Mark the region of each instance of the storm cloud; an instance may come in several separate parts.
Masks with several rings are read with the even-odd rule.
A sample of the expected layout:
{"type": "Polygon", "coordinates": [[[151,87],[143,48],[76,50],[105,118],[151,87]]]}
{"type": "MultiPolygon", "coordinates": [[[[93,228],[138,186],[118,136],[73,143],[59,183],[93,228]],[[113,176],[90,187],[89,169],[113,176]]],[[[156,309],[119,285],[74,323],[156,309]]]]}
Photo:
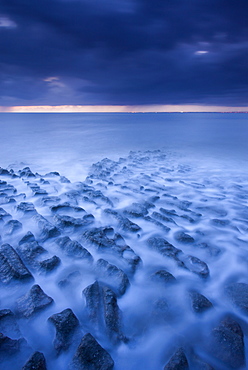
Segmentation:
{"type": "Polygon", "coordinates": [[[65,104],[120,104],[124,105],[141,104],[201,104],[224,105],[247,105],[248,91],[248,28],[247,24],[248,6],[247,0],[193,0],[189,1],[179,0],[43,0],[37,2],[30,0],[0,0],[0,105],[65,104]]]}

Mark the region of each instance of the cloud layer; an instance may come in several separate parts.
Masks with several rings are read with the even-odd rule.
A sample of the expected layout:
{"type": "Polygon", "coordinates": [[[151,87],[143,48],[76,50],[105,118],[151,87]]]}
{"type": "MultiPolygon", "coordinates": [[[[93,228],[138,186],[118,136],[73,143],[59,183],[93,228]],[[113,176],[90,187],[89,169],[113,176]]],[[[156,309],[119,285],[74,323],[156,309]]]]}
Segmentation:
{"type": "Polygon", "coordinates": [[[247,0],[193,0],[189,2],[184,0],[58,0],[42,0],[38,2],[31,0],[0,0],[0,105],[79,104],[115,104],[119,105],[146,104],[194,104],[227,105],[247,105],[248,99],[248,28],[247,24],[248,4],[247,0]]]}

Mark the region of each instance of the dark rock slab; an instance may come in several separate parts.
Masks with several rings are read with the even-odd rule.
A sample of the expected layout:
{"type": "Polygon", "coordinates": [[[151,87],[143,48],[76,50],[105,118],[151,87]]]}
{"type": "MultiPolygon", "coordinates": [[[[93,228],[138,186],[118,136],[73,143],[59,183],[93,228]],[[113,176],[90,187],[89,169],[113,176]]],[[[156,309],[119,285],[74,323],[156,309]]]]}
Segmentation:
{"type": "Polygon", "coordinates": [[[6,235],[11,235],[18,231],[22,229],[22,223],[17,220],[9,220],[4,226],[4,231],[6,235]]]}
{"type": "Polygon", "coordinates": [[[144,219],[149,222],[150,222],[163,229],[164,232],[168,233],[171,229],[167,226],[163,224],[163,223],[156,220],[149,216],[145,216],[144,219]]]}
{"type": "Polygon", "coordinates": [[[1,310],[0,311],[0,332],[3,333],[8,336],[15,339],[21,337],[21,334],[14,314],[11,310],[7,309],[3,309],[1,310]]]}
{"type": "Polygon", "coordinates": [[[194,256],[188,255],[184,255],[180,258],[183,262],[185,267],[190,271],[198,275],[203,278],[207,278],[209,275],[209,270],[208,266],[205,262],[194,256]]]}
{"type": "Polygon", "coordinates": [[[88,333],[83,337],[79,346],[73,358],[71,368],[77,370],[111,370],[114,366],[114,362],[108,352],[103,348],[100,345],[90,333],[88,333]]]}
{"type": "Polygon", "coordinates": [[[115,233],[113,227],[101,227],[99,228],[93,228],[88,230],[83,233],[83,237],[89,242],[93,244],[100,252],[107,253],[113,253],[124,259],[132,269],[133,273],[141,260],[129,246],[125,244],[125,240],[119,233],[115,233]]]}
{"type": "Polygon", "coordinates": [[[34,238],[33,232],[32,234],[29,230],[25,235],[19,242],[19,244],[18,242],[19,246],[23,244],[29,243],[30,242],[34,242],[35,240],[35,236],[34,238]]]}
{"type": "Polygon", "coordinates": [[[141,229],[138,225],[134,223],[126,217],[123,216],[119,213],[118,212],[111,209],[105,209],[104,212],[109,215],[113,216],[114,218],[118,220],[119,226],[119,227],[125,231],[136,232],[140,231],[141,229]]]}
{"type": "Polygon", "coordinates": [[[171,358],[167,364],[164,368],[164,370],[188,370],[189,368],[188,362],[184,352],[182,348],[179,348],[174,354],[171,358]]]}
{"type": "MultiPolygon", "coordinates": [[[[39,268],[39,263],[37,260],[38,256],[39,257],[47,252],[43,247],[39,245],[37,241],[31,241],[27,242],[23,241],[23,239],[22,239],[16,249],[19,254],[24,262],[31,266],[35,268],[39,268]]],[[[33,234],[31,235],[27,235],[27,234],[24,236],[24,241],[27,236],[26,240],[33,240],[33,234]]]]}
{"type": "Polygon", "coordinates": [[[81,218],[76,218],[69,216],[56,214],[54,217],[54,221],[57,227],[58,226],[60,228],[77,228],[84,227],[88,226],[94,222],[94,216],[89,214],[90,215],[85,215],[81,218]]]}
{"type": "Polygon", "coordinates": [[[117,302],[117,298],[114,292],[110,288],[100,285],[97,281],[93,284],[92,284],[84,289],[83,293],[86,299],[86,306],[90,319],[98,329],[102,327],[100,326],[104,326],[107,333],[111,340],[115,343],[125,339],[121,331],[121,312],[118,306],[117,302]]]}
{"type": "Polygon", "coordinates": [[[248,284],[244,283],[233,283],[226,287],[225,291],[230,301],[244,313],[248,316],[248,284]]]}
{"type": "Polygon", "coordinates": [[[2,333],[0,333],[0,359],[13,355],[20,351],[25,344],[26,344],[26,342],[24,338],[16,339],[12,339],[2,333]]]}
{"type": "Polygon", "coordinates": [[[210,340],[209,346],[210,354],[218,360],[221,364],[225,366],[229,369],[238,369],[245,366],[245,358],[244,337],[243,332],[240,326],[234,319],[230,317],[226,317],[223,321],[221,321],[220,325],[213,329],[210,340]]]}
{"type": "Polygon", "coordinates": [[[60,265],[61,261],[59,257],[55,255],[52,257],[47,259],[40,262],[39,261],[40,269],[46,272],[50,272],[57,268],[60,265]]]}
{"type": "MultiPolygon", "coordinates": [[[[143,217],[147,215],[148,213],[148,209],[149,205],[144,203],[145,204],[138,203],[134,203],[130,206],[125,208],[124,213],[129,216],[136,218],[143,217]]],[[[152,204],[151,208],[153,206],[152,204]]]]}
{"type": "Polygon", "coordinates": [[[1,220],[6,221],[6,220],[11,218],[13,217],[2,208],[0,206],[0,222],[1,220]]]}
{"type": "Polygon", "coordinates": [[[81,258],[86,259],[90,262],[94,261],[92,256],[88,250],[82,246],[79,242],[71,240],[68,236],[64,236],[66,237],[61,237],[56,240],[56,242],[59,246],[68,256],[76,258],[81,258]]]}
{"type": "Polygon", "coordinates": [[[191,291],[190,294],[191,302],[193,311],[197,313],[202,313],[213,307],[212,303],[203,295],[195,291],[191,291]]]}
{"type": "Polygon", "coordinates": [[[151,276],[152,280],[157,281],[159,281],[166,284],[166,285],[168,284],[175,283],[176,281],[176,279],[172,274],[165,270],[158,270],[151,276]]]}
{"type": "Polygon", "coordinates": [[[60,231],[45,218],[39,214],[38,214],[34,216],[33,215],[33,219],[37,224],[37,225],[41,232],[41,236],[43,239],[44,240],[51,238],[56,237],[60,235],[60,231]]]}
{"type": "Polygon", "coordinates": [[[152,217],[161,222],[170,223],[176,224],[176,222],[170,217],[165,216],[158,212],[153,212],[152,215],[152,217]]]}
{"type": "Polygon", "coordinates": [[[29,178],[34,178],[37,176],[33,173],[32,172],[29,167],[26,167],[24,168],[23,169],[18,171],[18,173],[20,177],[29,178]]]}
{"type": "Polygon", "coordinates": [[[36,284],[37,285],[33,285],[29,292],[21,297],[16,301],[17,305],[17,312],[22,316],[26,318],[28,318],[35,314],[37,312],[44,309],[53,302],[53,299],[44,293],[44,292],[40,287],[40,286],[36,284]]]}
{"type": "Polygon", "coordinates": [[[22,202],[17,206],[17,210],[25,214],[26,215],[31,215],[29,216],[37,214],[37,212],[35,208],[33,203],[29,202],[22,202]]]}
{"type": "Polygon", "coordinates": [[[32,279],[32,275],[23,263],[19,256],[13,248],[8,244],[3,244],[0,248],[0,281],[3,283],[8,283],[12,281],[25,281],[31,279],[32,279]]]}
{"type": "Polygon", "coordinates": [[[64,351],[68,349],[71,343],[73,335],[76,329],[79,325],[79,322],[77,318],[73,312],[70,308],[68,308],[59,313],[52,315],[48,320],[53,323],[56,329],[56,336],[54,342],[54,347],[58,354],[62,351],[64,351]]]}
{"type": "Polygon", "coordinates": [[[179,231],[174,234],[175,239],[181,243],[190,244],[195,242],[194,238],[192,237],[188,234],[182,231],[179,231]]]}
{"type": "Polygon", "coordinates": [[[107,280],[112,288],[112,289],[116,291],[118,295],[123,295],[130,284],[127,275],[120,269],[114,265],[113,265],[109,263],[105,260],[100,258],[97,262],[96,267],[97,265],[97,271],[104,277],[108,278],[107,280]]]}
{"type": "Polygon", "coordinates": [[[51,211],[55,213],[61,213],[66,214],[64,213],[70,212],[85,213],[85,210],[82,208],[77,206],[73,206],[68,202],[63,202],[65,203],[58,204],[51,207],[51,211]]]}
{"type": "Polygon", "coordinates": [[[182,252],[180,249],[178,249],[166,240],[160,237],[152,237],[147,240],[149,247],[157,251],[163,255],[174,259],[178,259],[178,254],[182,252]]]}
{"type": "Polygon", "coordinates": [[[44,357],[43,353],[37,351],[32,354],[32,355],[25,364],[22,368],[22,370],[47,370],[45,357],[44,357]]]}

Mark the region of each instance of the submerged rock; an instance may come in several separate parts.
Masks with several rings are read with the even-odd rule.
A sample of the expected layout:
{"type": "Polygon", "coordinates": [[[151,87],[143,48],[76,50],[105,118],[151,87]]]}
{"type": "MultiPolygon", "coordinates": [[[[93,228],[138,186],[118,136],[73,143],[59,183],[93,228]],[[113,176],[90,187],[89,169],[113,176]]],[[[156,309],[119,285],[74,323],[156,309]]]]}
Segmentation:
{"type": "Polygon", "coordinates": [[[180,231],[174,234],[175,239],[180,242],[182,243],[191,244],[189,243],[194,243],[195,241],[193,237],[192,237],[188,234],[184,232],[180,231]]]}
{"type": "Polygon", "coordinates": [[[4,309],[0,310],[0,332],[12,338],[16,339],[21,337],[21,334],[14,314],[11,310],[7,309],[4,309]]]}
{"type": "Polygon", "coordinates": [[[210,354],[218,360],[223,367],[223,365],[230,369],[238,369],[245,366],[245,358],[244,337],[243,332],[240,326],[234,319],[230,317],[226,317],[220,324],[219,326],[213,329],[209,345],[210,354]]]}
{"type": "Polygon", "coordinates": [[[4,230],[6,234],[7,235],[11,235],[18,231],[22,229],[22,223],[17,220],[9,220],[4,226],[4,230]]]}
{"type": "Polygon", "coordinates": [[[114,362],[108,352],[103,348],[100,345],[91,334],[88,333],[83,337],[79,346],[73,358],[71,368],[77,370],[111,370],[114,366],[114,362]]]}
{"type": "Polygon", "coordinates": [[[100,285],[97,281],[94,283],[87,287],[82,291],[86,299],[86,306],[90,320],[93,322],[98,330],[103,325],[108,335],[113,342],[117,342],[125,339],[121,331],[121,312],[118,306],[117,302],[117,298],[114,292],[110,288],[100,285]]]}
{"type": "Polygon", "coordinates": [[[188,362],[184,352],[182,348],[179,348],[174,354],[171,358],[167,364],[164,368],[164,370],[188,370],[189,368],[188,362]]]}
{"type": "Polygon", "coordinates": [[[28,318],[35,314],[37,312],[44,309],[53,302],[53,299],[44,293],[44,292],[40,287],[39,285],[33,285],[29,292],[21,297],[16,301],[17,307],[17,312],[22,316],[26,318],[28,318]]]}
{"type": "Polygon", "coordinates": [[[196,313],[200,313],[204,312],[209,309],[213,307],[212,303],[203,295],[195,291],[191,291],[193,292],[190,292],[190,296],[191,300],[192,308],[196,313]]]}
{"type": "Polygon", "coordinates": [[[12,339],[8,337],[1,333],[0,334],[0,359],[13,355],[20,351],[22,348],[22,346],[26,345],[26,342],[24,338],[16,339],[12,339]]]}
{"type": "Polygon", "coordinates": [[[96,267],[97,265],[97,270],[103,277],[108,278],[107,280],[114,290],[116,290],[119,295],[123,295],[130,284],[127,275],[120,269],[114,265],[113,265],[109,263],[105,260],[100,258],[97,262],[96,267]]]}
{"type": "Polygon", "coordinates": [[[54,256],[48,259],[44,260],[40,262],[39,261],[40,269],[46,271],[44,272],[49,272],[55,269],[59,266],[61,262],[60,258],[55,255],[54,256]]]}
{"type": "Polygon", "coordinates": [[[158,270],[151,276],[152,280],[157,281],[164,282],[162,283],[168,284],[175,283],[176,281],[176,279],[172,274],[165,270],[158,270]]]}
{"type": "Polygon", "coordinates": [[[58,354],[62,351],[64,351],[68,349],[71,343],[72,337],[76,329],[79,325],[79,322],[77,318],[73,312],[70,308],[68,308],[59,313],[52,315],[48,320],[53,323],[56,329],[56,336],[54,342],[54,347],[58,354]]]}
{"type": "Polygon", "coordinates": [[[123,216],[119,213],[118,212],[111,209],[105,209],[104,212],[109,215],[113,216],[114,218],[118,220],[119,226],[121,228],[126,231],[135,232],[137,232],[141,230],[141,228],[136,224],[131,221],[126,217],[123,216]]]}
{"type": "Polygon", "coordinates": [[[226,287],[226,293],[230,301],[242,311],[247,315],[248,315],[248,284],[244,283],[233,283],[226,287]]]}
{"type": "Polygon", "coordinates": [[[185,255],[181,257],[181,259],[188,270],[198,275],[203,278],[207,278],[209,275],[209,270],[208,266],[205,262],[194,256],[186,255],[185,257],[185,255]]]}
{"type": "Polygon", "coordinates": [[[178,254],[181,253],[181,250],[175,247],[170,243],[166,240],[160,237],[152,237],[147,240],[148,245],[153,249],[158,251],[160,253],[165,256],[175,258],[173,259],[178,259],[178,254]]]}
{"type": "Polygon", "coordinates": [[[49,238],[52,238],[60,235],[60,231],[45,218],[39,214],[33,216],[33,219],[37,224],[39,228],[41,233],[41,237],[45,240],[49,238]]]}
{"type": "Polygon", "coordinates": [[[32,354],[32,355],[28,360],[24,366],[23,365],[22,370],[47,370],[45,357],[44,357],[43,353],[37,351],[32,354]]]}
{"type": "Polygon", "coordinates": [[[8,244],[3,244],[0,248],[0,281],[3,283],[8,283],[12,281],[23,281],[28,280],[33,278],[31,274],[24,264],[23,263],[19,256],[13,248],[8,244]]]}
{"type": "Polygon", "coordinates": [[[76,258],[84,258],[91,262],[93,261],[93,257],[92,256],[88,250],[82,246],[79,242],[75,241],[73,241],[67,236],[63,237],[61,237],[56,240],[56,242],[59,246],[68,256],[76,258]]]}

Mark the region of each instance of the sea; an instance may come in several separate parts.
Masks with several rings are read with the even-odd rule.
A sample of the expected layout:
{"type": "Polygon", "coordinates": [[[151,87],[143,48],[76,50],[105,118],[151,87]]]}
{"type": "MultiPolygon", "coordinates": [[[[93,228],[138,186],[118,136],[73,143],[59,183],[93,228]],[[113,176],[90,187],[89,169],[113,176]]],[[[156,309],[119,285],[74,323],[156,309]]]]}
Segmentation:
{"type": "Polygon", "coordinates": [[[0,333],[0,362],[5,370],[19,370],[26,364],[25,370],[37,364],[37,350],[48,370],[86,369],[147,370],[186,368],[193,369],[247,369],[248,350],[248,114],[242,113],[0,113],[0,333]],[[89,332],[94,339],[89,342],[89,332]]]}

